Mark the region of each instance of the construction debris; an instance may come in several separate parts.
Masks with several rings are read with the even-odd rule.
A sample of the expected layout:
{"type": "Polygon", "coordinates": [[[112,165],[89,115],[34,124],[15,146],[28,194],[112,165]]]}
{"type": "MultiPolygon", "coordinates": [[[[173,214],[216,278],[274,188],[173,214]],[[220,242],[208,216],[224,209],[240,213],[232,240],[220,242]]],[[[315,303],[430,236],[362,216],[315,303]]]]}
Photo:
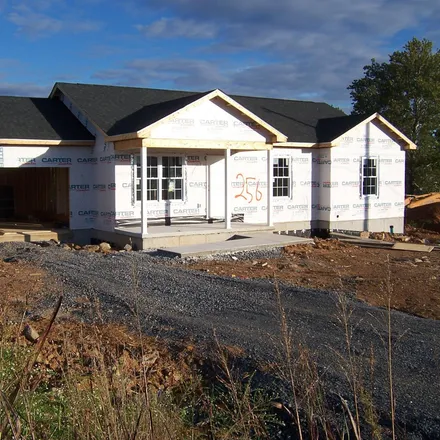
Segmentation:
{"type": "Polygon", "coordinates": [[[39,337],[39,333],[30,325],[29,324],[25,324],[23,331],[23,334],[26,339],[30,342],[36,344],[34,343],[38,342],[39,337]]]}
{"type": "Polygon", "coordinates": [[[419,252],[431,252],[434,248],[434,246],[428,246],[420,244],[396,242],[393,246],[392,249],[397,250],[403,250],[419,252]]]}
{"type": "Polygon", "coordinates": [[[405,201],[406,211],[406,218],[408,221],[412,221],[422,225],[424,228],[440,232],[440,192],[431,193],[417,196],[408,196],[405,201]]]}

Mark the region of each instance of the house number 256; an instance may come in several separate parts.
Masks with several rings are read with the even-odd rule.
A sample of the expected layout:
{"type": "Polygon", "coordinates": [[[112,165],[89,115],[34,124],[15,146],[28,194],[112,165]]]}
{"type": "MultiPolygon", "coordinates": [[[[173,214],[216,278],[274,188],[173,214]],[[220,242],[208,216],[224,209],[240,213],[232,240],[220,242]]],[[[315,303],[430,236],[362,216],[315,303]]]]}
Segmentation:
{"type": "Polygon", "coordinates": [[[250,203],[255,199],[257,201],[261,201],[263,195],[259,188],[259,181],[254,177],[246,177],[240,173],[236,175],[236,179],[242,179],[242,189],[240,193],[236,195],[235,194],[235,198],[242,198],[250,203]],[[257,181],[254,192],[252,187],[250,187],[249,182],[254,182],[257,181]]]}

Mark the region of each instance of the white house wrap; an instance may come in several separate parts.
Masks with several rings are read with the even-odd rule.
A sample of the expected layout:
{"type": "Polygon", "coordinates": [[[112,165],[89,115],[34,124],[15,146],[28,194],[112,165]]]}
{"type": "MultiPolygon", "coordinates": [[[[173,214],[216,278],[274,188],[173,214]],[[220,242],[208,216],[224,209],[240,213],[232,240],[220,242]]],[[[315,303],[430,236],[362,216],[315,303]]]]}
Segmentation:
{"type": "Polygon", "coordinates": [[[347,116],[327,104],[225,95],[220,91],[201,93],[57,83],[48,99],[0,97],[0,221],[27,221],[32,220],[60,222],[81,238],[125,236],[140,240],[140,248],[154,232],[152,225],[177,222],[222,222],[226,229],[233,229],[235,222],[266,225],[276,230],[300,230],[329,229],[403,232],[404,223],[405,150],[416,148],[411,141],[377,113],[369,117],[347,116]]]}

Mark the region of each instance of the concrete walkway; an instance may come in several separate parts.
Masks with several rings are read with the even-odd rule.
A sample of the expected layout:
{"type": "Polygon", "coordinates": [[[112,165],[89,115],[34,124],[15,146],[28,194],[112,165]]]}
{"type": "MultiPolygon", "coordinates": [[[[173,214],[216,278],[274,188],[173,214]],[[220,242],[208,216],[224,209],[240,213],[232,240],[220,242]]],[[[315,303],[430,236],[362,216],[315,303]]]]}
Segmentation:
{"type": "Polygon", "coordinates": [[[230,239],[225,241],[198,244],[185,246],[172,247],[157,249],[163,254],[172,257],[183,257],[209,255],[228,252],[235,252],[252,250],[257,249],[280,247],[291,245],[307,243],[313,243],[312,239],[286,235],[281,235],[269,232],[264,233],[241,235],[237,235],[230,239]]]}

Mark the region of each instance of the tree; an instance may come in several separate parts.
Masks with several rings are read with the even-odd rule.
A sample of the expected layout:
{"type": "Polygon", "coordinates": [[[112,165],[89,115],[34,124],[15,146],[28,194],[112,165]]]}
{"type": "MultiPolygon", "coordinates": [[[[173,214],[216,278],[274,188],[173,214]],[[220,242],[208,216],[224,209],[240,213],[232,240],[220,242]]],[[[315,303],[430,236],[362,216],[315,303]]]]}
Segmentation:
{"type": "Polygon", "coordinates": [[[353,114],[371,114],[377,112],[381,114],[413,141],[417,144],[418,149],[407,153],[406,180],[406,193],[420,193],[440,190],[440,51],[433,51],[433,43],[425,39],[421,40],[414,38],[405,45],[402,51],[396,51],[390,55],[388,62],[379,63],[372,59],[371,64],[364,67],[364,77],[353,81],[349,87],[353,105],[353,114]]]}

